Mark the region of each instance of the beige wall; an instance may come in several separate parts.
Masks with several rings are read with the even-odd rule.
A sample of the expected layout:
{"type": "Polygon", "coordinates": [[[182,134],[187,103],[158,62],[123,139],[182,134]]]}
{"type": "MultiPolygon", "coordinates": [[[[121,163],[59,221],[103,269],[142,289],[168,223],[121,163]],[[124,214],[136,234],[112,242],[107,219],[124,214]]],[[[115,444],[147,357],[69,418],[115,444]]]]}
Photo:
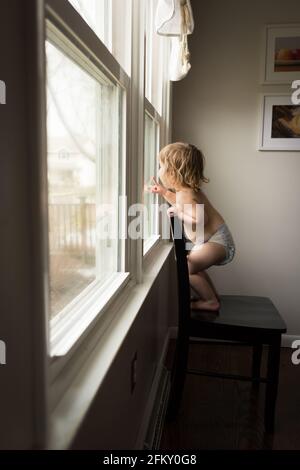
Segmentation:
{"type": "Polygon", "coordinates": [[[182,140],[192,142],[203,150],[206,157],[206,174],[210,179],[210,183],[204,186],[206,194],[228,223],[236,242],[237,250],[235,259],[226,266],[214,266],[208,270],[221,294],[241,294],[269,296],[284,317],[288,326],[288,334],[300,335],[299,296],[300,283],[299,222],[300,204],[300,152],[262,152],[257,150],[257,146],[261,113],[260,92],[289,90],[283,86],[260,86],[262,58],[262,38],[265,24],[278,23],[300,22],[300,2],[296,0],[256,0],[249,2],[239,0],[209,1],[194,0],[192,4],[195,20],[195,29],[189,40],[192,67],[187,77],[179,82],[174,82],[173,93],[173,141],[182,140]]]}

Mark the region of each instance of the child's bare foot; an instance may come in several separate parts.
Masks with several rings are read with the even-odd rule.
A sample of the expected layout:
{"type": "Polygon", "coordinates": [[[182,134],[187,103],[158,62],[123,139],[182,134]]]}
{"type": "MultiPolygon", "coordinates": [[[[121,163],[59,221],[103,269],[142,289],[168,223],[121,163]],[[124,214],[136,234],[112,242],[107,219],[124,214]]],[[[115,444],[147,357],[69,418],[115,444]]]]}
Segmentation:
{"type": "Polygon", "coordinates": [[[197,300],[191,302],[191,309],[200,310],[208,310],[215,311],[219,310],[220,306],[220,303],[217,301],[219,300],[197,300]]]}

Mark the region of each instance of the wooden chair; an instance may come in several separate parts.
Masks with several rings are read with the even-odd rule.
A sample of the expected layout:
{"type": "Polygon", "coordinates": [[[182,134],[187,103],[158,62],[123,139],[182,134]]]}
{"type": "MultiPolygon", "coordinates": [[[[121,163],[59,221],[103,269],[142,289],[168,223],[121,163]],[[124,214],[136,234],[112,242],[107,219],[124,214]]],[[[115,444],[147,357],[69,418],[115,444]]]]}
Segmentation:
{"type": "Polygon", "coordinates": [[[177,269],[178,291],[178,334],[176,344],[174,361],[171,373],[171,384],[166,419],[171,420],[175,418],[179,409],[185,381],[186,373],[215,377],[249,381],[257,385],[262,382],[266,384],[265,403],[265,430],[270,433],[274,431],[275,408],[278,386],[281,340],[281,335],[286,332],[286,326],[278,311],[270,299],[266,297],[239,295],[220,295],[221,306],[218,312],[191,310],[190,305],[190,289],[188,268],[184,236],[180,236],[182,232],[182,222],[176,217],[170,217],[177,269]],[[212,373],[206,371],[191,369],[187,369],[189,344],[197,342],[191,338],[199,338],[223,340],[238,343],[253,345],[252,373],[251,377],[230,374],[212,373]],[[262,350],[262,345],[268,345],[268,351],[267,374],[266,378],[260,377],[262,350]]]}

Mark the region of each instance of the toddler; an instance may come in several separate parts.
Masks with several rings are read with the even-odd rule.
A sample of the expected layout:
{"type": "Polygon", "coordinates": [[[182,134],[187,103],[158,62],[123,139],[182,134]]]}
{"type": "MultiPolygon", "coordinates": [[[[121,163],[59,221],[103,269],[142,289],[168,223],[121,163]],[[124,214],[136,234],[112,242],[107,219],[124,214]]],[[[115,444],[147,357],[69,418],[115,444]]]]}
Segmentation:
{"type": "Polygon", "coordinates": [[[235,253],[235,244],[230,231],[223,218],[210,202],[201,188],[203,182],[208,184],[209,180],[203,175],[204,165],[204,157],[201,151],[193,145],[181,142],[177,142],[168,145],[161,150],[158,156],[160,164],[159,177],[163,184],[159,184],[153,176],[153,184],[150,188],[151,192],[160,194],[171,206],[168,210],[169,215],[175,215],[183,221],[185,237],[193,245],[187,256],[190,282],[191,287],[198,295],[198,299],[191,301],[191,309],[210,310],[214,311],[220,309],[220,298],[211,280],[206,271],[211,265],[223,265],[232,261],[235,253]],[[195,228],[201,222],[204,227],[204,240],[196,242],[195,228]],[[196,210],[197,204],[203,204],[204,210],[196,210]]]}

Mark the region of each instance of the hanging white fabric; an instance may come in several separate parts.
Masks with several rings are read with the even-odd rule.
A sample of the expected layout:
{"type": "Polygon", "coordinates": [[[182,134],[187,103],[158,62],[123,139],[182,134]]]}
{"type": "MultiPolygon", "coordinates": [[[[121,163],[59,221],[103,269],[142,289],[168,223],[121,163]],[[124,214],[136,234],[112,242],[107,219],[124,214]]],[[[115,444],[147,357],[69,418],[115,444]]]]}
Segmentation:
{"type": "Polygon", "coordinates": [[[161,35],[171,36],[171,51],[169,69],[169,79],[172,81],[178,81],[184,78],[187,74],[191,67],[190,60],[190,53],[188,47],[188,41],[187,36],[193,32],[194,28],[194,21],[191,7],[190,0],[159,0],[158,3],[156,12],[155,21],[156,32],[161,35]]]}
{"type": "Polygon", "coordinates": [[[193,14],[191,6],[190,0],[159,0],[156,11],[155,20],[155,28],[157,33],[161,35],[174,36],[180,36],[183,32],[187,34],[192,34],[194,27],[194,23],[193,14]],[[182,32],[182,23],[185,30],[182,32]]]}
{"type": "Polygon", "coordinates": [[[175,36],[171,38],[171,52],[169,66],[169,79],[172,81],[178,81],[184,78],[190,70],[191,66],[190,61],[189,63],[190,56],[187,45],[188,44],[184,42],[187,40],[186,36],[175,36]]]}

